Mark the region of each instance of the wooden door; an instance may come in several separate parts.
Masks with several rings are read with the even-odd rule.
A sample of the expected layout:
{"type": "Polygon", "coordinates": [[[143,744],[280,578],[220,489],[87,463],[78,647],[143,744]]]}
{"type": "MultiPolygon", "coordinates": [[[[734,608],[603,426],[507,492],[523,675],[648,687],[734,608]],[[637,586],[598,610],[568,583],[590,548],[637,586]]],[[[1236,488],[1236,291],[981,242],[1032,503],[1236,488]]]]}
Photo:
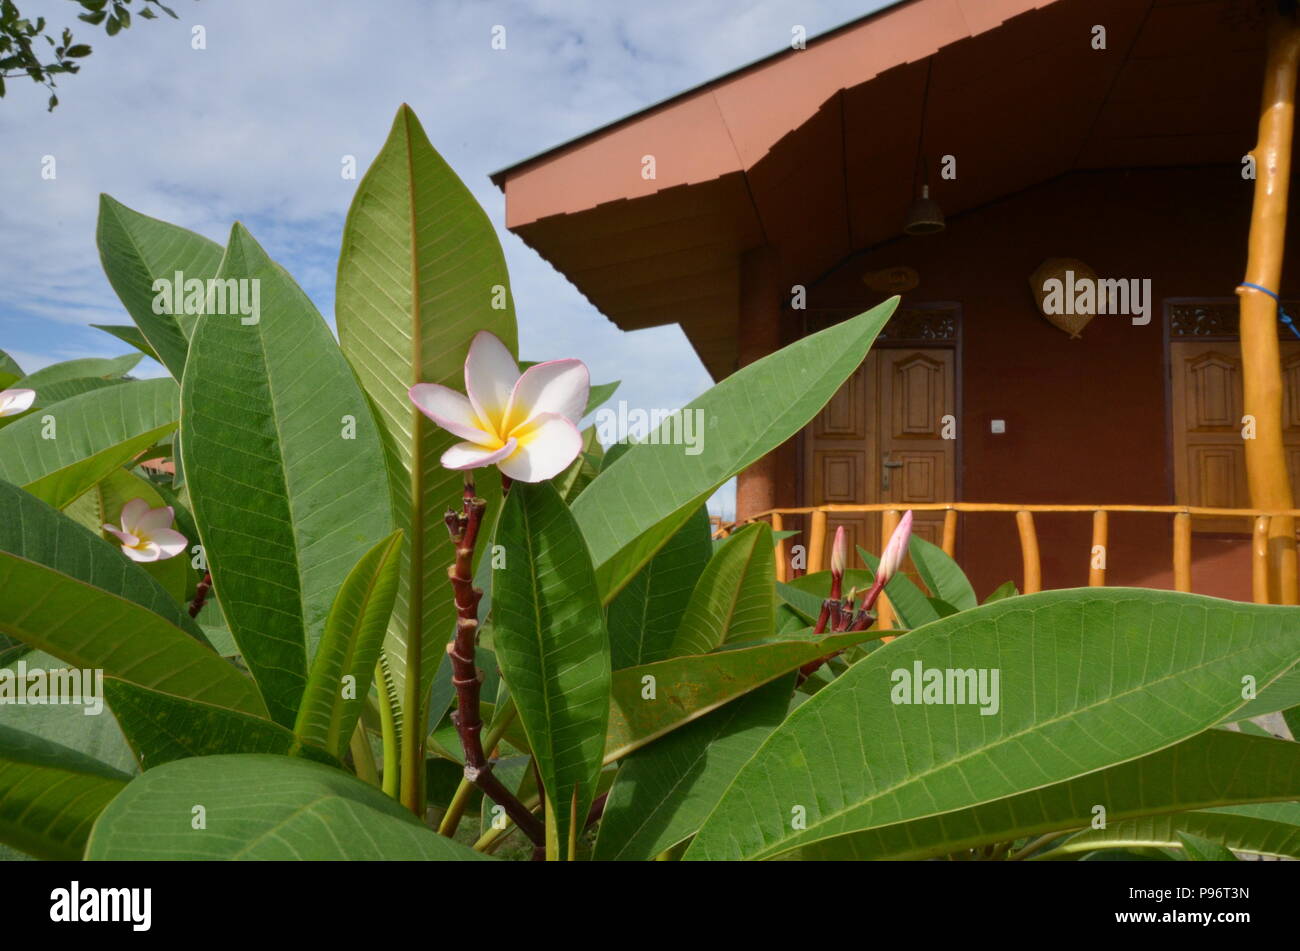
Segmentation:
{"type": "MultiPolygon", "coordinates": [[[[1245,465],[1240,344],[1236,341],[1179,341],[1170,344],[1172,421],[1176,504],[1210,507],[1250,508],[1250,499],[1245,465]]],[[[1293,487],[1300,472],[1300,341],[1283,341],[1281,347],[1284,392],[1283,413],[1284,437],[1293,487]]],[[[1197,531],[1247,533],[1251,527],[1246,519],[1198,518],[1193,521],[1197,531]]]]}
{"type": "MultiPolygon", "coordinates": [[[[879,402],[879,442],[880,502],[896,502],[901,511],[912,504],[955,501],[955,439],[943,437],[946,416],[955,416],[954,350],[898,350],[886,349],[878,352],[880,381],[879,402]]],[[[942,543],[943,512],[919,512],[914,515],[913,533],[937,545],[942,543]]],[[[950,434],[955,435],[955,426],[947,427],[950,434]]]]}
{"type": "MultiPolygon", "coordinates": [[[[956,413],[954,350],[946,349],[880,349],[870,352],[866,360],[805,431],[805,505],[896,502],[901,510],[913,503],[955,501],[955,439],[943,439],[944,417],[956,413]]],[[[878,554],[881,547],[881,519],[878,514],[828,514],[826,545],[832,543],[836,527],[844,526],[850,543],[878,554]]],[[[941,542],[943,513],[916,513],[913,531],[936,544],[941,542]]],[[[830,564],[828,548],[822,564],[830,564]]]]}

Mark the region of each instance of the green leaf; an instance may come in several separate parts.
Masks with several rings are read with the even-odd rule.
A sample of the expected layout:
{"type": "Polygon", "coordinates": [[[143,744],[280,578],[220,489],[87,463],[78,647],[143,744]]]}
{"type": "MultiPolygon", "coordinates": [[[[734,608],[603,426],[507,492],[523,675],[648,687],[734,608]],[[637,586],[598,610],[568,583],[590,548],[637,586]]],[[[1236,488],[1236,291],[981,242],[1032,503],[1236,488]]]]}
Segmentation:
{"type": "Polygon", "coordinates": [[[581,450],[569,467],[552,480],[562,497],[568,502],[575,498],[598,474],[603,455],[603,450],[596,437],[596,432],[593,427],[589,427],[581,432],[583,441],[581,450]]]}
{"type": "Polygon", "coordinates": [[[765,523],[755,523],[732,535],[710,560],[695,587],[669,651],[669,656],[706,653],[728,642],[742,642],[770,637],[775,632],[775,562],[771,528],[765,523]]]}
{"type": "Polygon", "coordinates": [[[342,759],[366,699],[395,598],[402,540],[400,529],[363,555],[341,586],[328,617],[295,724],[295,732],[304,742],[321,747],[342,759]]]}
{"type": "Polygon", "coordinates": [[[1241,677],[1247,673],[1266,684],[1293,664],[1300,648],[1300,610],[1155,591],[1095,588],[1038,593],[983,606],[929,624],[876,650],[798,708],[752,758],[694,840],[688,858],[765,858],[823,839],[964,808],[1058,782],[1164,748],[1213,725],[1242,704],[1241,677]],[[989,684],[996,673],[1000,685],[989,703],[894,704],[910,698],[906,680],[922,670],[987,672],[989,684]],[[792,829],[792,809],[803,808],[806,828],[792,829]]]}
{"type": "Polygon", "coordinates": [[[119,379],[136,366],[142,358],[142,354],[134,353],[112,358],[83,358],[56,363],[40,369],[21,379],[18,385],[22,387],[36,390],[39,396],[41,388],[52,383],[83,377],[95,377],[107,380],[119,379]]]}
{"type": "MultiPolygon", "coordinates": [[[[885,586],[885,592],[902,627],[906,629],[914,629],[939,619],[940,614],[921,589],[904,573],[900,571],[895,574],[885,586]]],[[[857,550],[859,555],[870,568],[873,574],[879,565],[879,558],[858,546],[857,550]]]]}
{"type": "Polygon", "coordinates": [[[305,743],[292,732],[266,718],[145,688],[111,677],[105,679],[105,693],[128,741],[144,769],[151,769],[171,761],[188,757],[240,753],[272,753],[280,755],[299,755],[338,766],[338,762],[323,750],[305,743]]]}
{"type": "Polygon", "coordinates": [[[621,385],[621,381],[615,381],[604,384],[591,384],[587,404],[584,410],[583,417],[589,415],[611,398],[621,385]]]}
{"type": "MultiPolygon", "coordinates": [[[[81,753],[115,770],[130,775],[139,772],[139,764],[123,735],[116,718],[109,707],[103,706],[98,714],[87,716],[85,704],[9,705],[4,707],[3,719],[6,726],[81,753]]],[[[34,670],[59,671],[69,669],[67,663],[45,652],[33,650],[1,665],[13,671],[16,677],[24,677],[34,670]],[[23,661],[22,668],[17,664],[18,659],[23,661]]],[[[97,698],[92,698],[91,709],[100,709],[94,702],[97,698]]]]}
{"type": "Polygon", "coordinates": [[[693,835],[743,765],[772,730],[785,718],[794,684],[794,675],[786,675],[691,723],[627,758],[620,768],[604,810],[594,854],[596,860],[648,860],[693,835]]]}
{"type": "Polygon", "coordinates": [[[130,316],[161,362],[178,382],[182,377],[190,338],[197,318],[196,313],[173,314],[172,294],[153,290],[155,280],[164,280],[173,285],[179,271],[183,282],[202,281],[204,288],[216,274],[222,258],[222,246],[188,230],[138,213],[106,195],[101,195],[96,237],[102,265],[110,283],[130,316]],[[165,313],[155,312],[156,299],[165,313]]]}
{"type": "MultiPolygon", "coordinates": [[[[426,696],[454,628],[455,613],[445,571],[455,556],[441,515],[461,494],[462,474],[441,468],[439,456],[457,440],[419,414],[407,396],[409,387],[418,382],[439,383],[460,390],[464,386],[463,367],[472,337],[479,329],[495,333],[512,353],[517,352],[515,316],[504,257],[492,224],[471,193],[431,145],[413,112],[405,105],[399,109],[387,141],[358,186],[345,225],[335,294],[339,341],[374,406],[383,437],[395,498],[396,526],[405,532],[406,546],[396,608],[385,643],[385,653],[400,696],[405,696],[408,631],[421,633],[420,697],[426,696]],[[500,310],[494,307],[498,287],[504,296],[500,310]]],[[[495,472],[488,472],[476,488],[492,512],[501,496],[495,472]]],[[[411,722],[421,722],[418,710],[405,714],[411,722]]]]}
{"type": "Polygon", "coordinates": [[[988,604],[1011,597],[1018,596],[1020,593],[1014,581],[1008,580],[991,592],[983,603],[988,604]]]}
{"type": "Polygon", "coordinates": [[[708,514],[703,505],[653,558],[609,604],[607,618],[611,649],[612,666],[615,670],[666,659],[693,590],[712,557],[708,514]]]}
{"type": "Polygon", "coordinates": [[[0,632],[27,642],[78,668],[96,669],[138,685],[259,715],[266,713],[252,683],[207,645],[195,624],[152,578],[115,548],[40,501],[10,485],[0,481],[0,632]]]}
{"type": "Polygon", "coordinates": [[[861,363],[877,334],[897,306],[898,298],[892,298],[864,314],[803,339],[734,373],[665,422],[648,441],[633,445],[604,470],[574,502],[573,511],[587,539],[604,601],[608,603],[707,499],[728,479],[797,433],[820,410],[861,363]],[[675,445],[665,438],[669,426],[680,429],[684,418],[700,422],[699,446],[675,445]]]}
{"type": "Polygon", "coordinates": [[[175,428],[179,413],[176,384],[169,379],[136,381],[89,392],[64,400],[45,413],[29,415],[0,431],[0,479],[19,485],[56,508],[63,508],[115,470],[130,461],[175,428]],[[46,415],[54,418],[48,425],[45,421],[46,415]]]}
{"type": "Polygon", "coordinates": [[[1060,783],[966,809],[819,841],[788,854],[805,860],[840,861],[928,859],[1003,842],[1088,827],[1097,817],[1096,806],[1104,807],[1108,829],[1119,829],[1129,820],[1172,812],[1300,797],[1300,744],[1212,729],[1160,751],[1060,783]]]}
{"type": "Polygon", "coordinates": [[[505,567],[493,569],[495,651],[541,775],[556,823],[555,835],[563,853],[568,848],[571,812],[582,823],[594,798],[609,713],[610,653],[602,609],[596,594],[593,570],[580,530],[562,499],[549,483],[515,483],[500,515],[495,542],[504,549],[505,567]]]}
{"type": "MultiPolygon", "coordinates": [[[[1228,849],[1215,842],[1179,830],[1177,837],[1190,861],[1237,861],[1236,856],[1228,849]]],[[[1297,846],[1300,847],[1300,836],[1297,836],[1297,846]]],[[[1299,828],[1296,832],[1300,833],[1299,828]]]]}
{"type": "Polygon", "coordinates": [[[0,725],[0,841],[38,858],[60,860],[80,859],[93,823],[102,810],[127,784],[129,777],[67,747],[0,725]]]}
{"type": "Polygon", "coordinates": [[[909,554],[931,595],[951,605],[959,611],[976,607],[978,603],[975,593],[964,573],[954,560],[939,547],[916,535],[911,535],[909,542],[909,554]]]}
{"type": "Polygon", "coordinates": [[[22,379],[25,375],[18,363],[5,351],[0,350],[0,373],[8,374],[16,379],[22,379]]]}
{"type": "Polygon", "coordinates": [[[138,349],[141,353],[161,363],[160,358],[140,329],[134,325],[90,325],[95,329],[99,329],[138,349]]]}
{"type": "Polygon", "coordinates": [[[276,722],[293,727],[313,657],[336,593],[357,561],[393,528],[380,439],[364,394],[315,307],[287,273],[272,261],[242,226],[234,226],[218,277],[260,282],[260,319],[248,325],[240,316],[211,315],[201,320],[192,340],[183,382],[181,455],[205,555],[232,632],[276,722]]]}
{"type": "Polygon", "coordinates": [[[118,379],[106,379],[99,377],[76,377],[45,384],[38,393],[33,409],[51,407],[67,399],[90,391],[123,384],[125,381],[118,379]]]}
{"type": "Polygon", "coordinates": [[[169,763],[135,778],[98,818],[90,837],[85,856],[92,860],[169,860],[445,861],[486,859],[465,846],[426,829],[398,804],[377,789],[339,770],[300,759],[262,754],[194,757],[169,763]],[[204,828],[194,829],[194,805],[204,806],[204,828]]]}
{"type": "Polygon", "coordinates": [[[738,647],[711,654],[686,656],[614,671],[612,678],[609,724],[605,744],[604,763],[611,763],[814,659],[828,655],[878,636],[869,632],[848,632],[738,647]]]}
{"type": "Polygon", "coordinates": [[[1292,802],[1236,806],[1148,817],[1109,824],[1106,829],[1081,832],[1053,850],[1036,857],[1041,860],[1071,859],[1098,850],[1156,847],[1163,848],[1183,848],[1192,860],[1236,860],[1232,851],[1300,859],[1300,805],[1292,802]]]}
{"type": "Polygon", "coordinates": [[[1300,704],[1300,666],[1266,686],[1262,683],[1258,685],[1258,695],[1244,706],[1232,713],[1231,720],[1235,722],[1285,710],[1300,704]]]}

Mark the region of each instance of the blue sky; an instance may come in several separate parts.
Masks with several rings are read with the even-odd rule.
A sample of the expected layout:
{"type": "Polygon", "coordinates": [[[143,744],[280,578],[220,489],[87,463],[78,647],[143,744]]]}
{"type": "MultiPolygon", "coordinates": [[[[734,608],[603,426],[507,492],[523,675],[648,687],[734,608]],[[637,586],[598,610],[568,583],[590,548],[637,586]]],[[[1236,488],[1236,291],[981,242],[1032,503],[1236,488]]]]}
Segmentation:
{"type": "MultiPolygon", "coordinates": [[[[812,36],[887,4],[879,0],[654,0],[532,0],[526,3],[485,0],[170,0],[181,20],[140,21],[114,39],[74,18],[80,8],[67,0],[18,0],[24,16],[43,16],[95,47],[81,73],[60,82],[60,106],[50,115],[37,85],[12,79],[0,109],[0,343],[28,372],[60,359],[121,354],[127,348],[89,325],[129,322],[101,271],[93,237],[99,192],[106,192],[137,210],[183,225],[222,243],[232,222],[239,219],[296,278],[332,325],[335,265],[344,217],[356,183],[339,175],[343,156],[353,154],[363,170],[382,144],[398,104],[411,103],[432,140],[485,207],[502,239],[519,316],[522,357],[533,361],[576,356],[588,362],[595,380],[623,379],[618,397],[640,407],[680,407],[711,384],[681,331],[675,326],[623,333],[589,305],[570,284],[503,227],[504,199],[487,174],[786,46],[796,23],[812,36]],[[506,50],[490,48],[495,25],[506,27],[506,50]],[[54,155],[57,178],[41,179],[43,156],[54,155]],[[190,47],[195,24],[206,29],[206,50],[190,47]]],[[[713,507],[730,514],[733,495],[723,494],[713,507]]],[[[162,368],[147,360],[138,375],[162,375],[162,368]]]]}

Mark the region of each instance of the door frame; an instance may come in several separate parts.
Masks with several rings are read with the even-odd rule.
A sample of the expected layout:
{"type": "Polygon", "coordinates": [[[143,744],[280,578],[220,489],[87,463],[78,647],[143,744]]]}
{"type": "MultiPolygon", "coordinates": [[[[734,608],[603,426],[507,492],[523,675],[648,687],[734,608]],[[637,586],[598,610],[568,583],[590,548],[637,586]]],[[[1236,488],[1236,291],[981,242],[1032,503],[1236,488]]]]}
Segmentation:
{"type": "MultiPolygon", "coordinates": [[[[964,412],[963,307],[958,301],[935,301],[900,304],[870,349],[900,349],[952,350],[954,363],[954,414],[957,424],[957,437],[953,451],[955,501],[962,501],[964,491],[964,412]]],[[[816,331],[862,313],[875,304],[812,307],[802,311],[801,336],[805,337],[816,331]]],[[[801,506],[808,503],[806,437],[807,425],[796,436],[796,491],[801,506]]],[[[954,557],[961,562],[964,535],[959,526],[954,557]]]]}

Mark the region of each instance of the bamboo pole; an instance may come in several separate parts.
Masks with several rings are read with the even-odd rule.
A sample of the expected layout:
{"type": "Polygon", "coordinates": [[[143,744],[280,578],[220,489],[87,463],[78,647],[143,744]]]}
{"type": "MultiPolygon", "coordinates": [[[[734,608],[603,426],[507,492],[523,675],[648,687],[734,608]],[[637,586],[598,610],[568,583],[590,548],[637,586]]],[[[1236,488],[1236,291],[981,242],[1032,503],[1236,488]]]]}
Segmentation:
{"type": "MultiPolygon", "coordinates": [[[[784,539],[779,539],[776,543],[776,559],[775,572],[777,581],[782,582],[788,581],[788,565],[786,555],[786,544],[784,539]]],[[[774,533],[778,533],[784,530],[784,522],[782,514],[778,512],[771,512],[771,526],[774,533]]]]}
{"type": "Polygon", "coordinates": [[[1094,511],[1092,544],[1089,563],[1089,586],[1099,587],[1105,585],[1108,536],[1108,513],[1103,510],[1094,511]]]}
{"type": "Polygon", "coordinates": [[[1173,569],[1175,590],[1181,592],[1192,592],[1191,573],[1191,516],[1186,513],[1179,513],[1174,516],[1173,529],[1173,569]]]}
{"type": "Polygon", "coordinates": [[[827,516],[825,510],[813,510],[811,515],[807,557],[807,573],[814,573],[823,569],[827,516]]]}
{"type": "MultiPolygon", "coordinates": [[[[1249,237],[1245,281],[1278,293],[1282,270],[1291,161],[1297,65],[1300,60],[1300,29],[1293,13],[1285,16],[1270,2],[1267,55],[1256,146],[1252,152],[1256,165],[1256,180],[1249,237]]],[[[1245,439],[1245,456],[1251,504],[1261,508],[1291,509],[1294,503],[1286,460],[1282,426],[1283,388],[1277,327],[1277,301],[1259,289],[1238,287],[1241,314],[1240,325],[1244,414],[1254,418],[1254,439],[1245,439]]],[[[1297,572],[1294,517],[1284,516],[1269,520],[1269,601],[1297,604],[1297,572]]]]}
{"type": "Polygon", "coordinates": [[[1041,590],[1041,565],[1038,544],[1032,512],[1022,509],[1015,514],[1019,531],[1024,573],[1022,593],[1026,594],[1035,593],[1041,590]]]}
{"type": "MultiPolygon", "coordinates": [[[[887,595],[882,591],[878,597],[876,604],[877,622],[877,628],[881,630],[889,630],[895,627],[895,614],[887,595]]],[[[883,554],[894,531],[897,527],[901,519],[901,512],[896,509],[885,510],[882,519],[881,543],[880,552],[883,554]]]]}
{"type": "Polygon", "coordinates": [[[958,512],[950,508],[945,512],[942,539],[942,550],[950,557],[955,557],[955,546],[958,521],[958,512]]]}
{"type": "Polygon", "coordinates": [[[1258,516],[1255,520],[1252,541],[1252,592],[1254,603],[1267,604],[1269,596],[1269,516],[1258,516]]]}

